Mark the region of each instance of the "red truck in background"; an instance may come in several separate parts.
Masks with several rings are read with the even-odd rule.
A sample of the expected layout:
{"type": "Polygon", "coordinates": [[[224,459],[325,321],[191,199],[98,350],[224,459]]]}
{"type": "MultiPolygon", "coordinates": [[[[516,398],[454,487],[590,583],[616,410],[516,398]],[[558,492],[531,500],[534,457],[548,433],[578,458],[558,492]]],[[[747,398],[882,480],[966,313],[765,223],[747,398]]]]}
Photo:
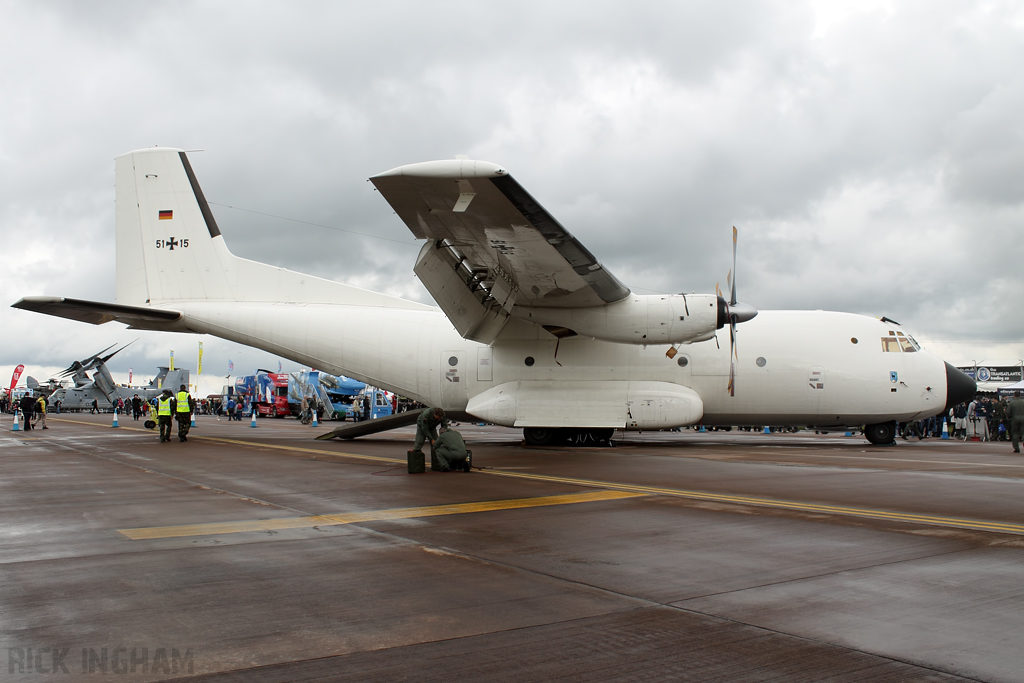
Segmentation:
{"type": "Polygon", "coordinates": [[[254,379],[257,410],[260,417],[273,417],[282,418],[291,414],[288,402],[288,373],[274,373],[258,372],[254,379]]]}

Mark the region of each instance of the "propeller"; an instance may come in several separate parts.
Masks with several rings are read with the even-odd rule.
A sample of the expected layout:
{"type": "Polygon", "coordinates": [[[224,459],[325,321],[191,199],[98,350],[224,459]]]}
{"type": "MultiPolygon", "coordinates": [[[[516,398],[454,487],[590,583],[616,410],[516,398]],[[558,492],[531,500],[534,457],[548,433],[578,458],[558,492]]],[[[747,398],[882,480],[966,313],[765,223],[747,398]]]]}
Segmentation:
{"type": "MultiPolygon", "coordinates": [[[[733,236],[732,268],[727,275],[727,284],[730,288],[730,299],[724,303],[726,321],[728,322],[730,331],[730,363],[729,380],[727,389],[731,397],[735,395],[735,363],[738,359],[737,336],[737,324],[751,319],[757,315],[758,311],[752,306],[738,302],[736,291],[736,272],[738,232],[734,225],[732,232],[733,236]]],[[[724,298],[718,284],[716,282],[716,292],[719,297],[724,298]]]]}
{"type": "Polygon", "coordinates": [[[75,361],[65,370],[58,375],[64,377],[74,374],[79,371],[87,371],[91,370],[100,364],[109,361],[112,357],[132,344],[138,339],[136,339],[117,350],[105,356],[103,354],[113,348],[116,344],[111,345],[97,353],[81,361],[75,361]]]}

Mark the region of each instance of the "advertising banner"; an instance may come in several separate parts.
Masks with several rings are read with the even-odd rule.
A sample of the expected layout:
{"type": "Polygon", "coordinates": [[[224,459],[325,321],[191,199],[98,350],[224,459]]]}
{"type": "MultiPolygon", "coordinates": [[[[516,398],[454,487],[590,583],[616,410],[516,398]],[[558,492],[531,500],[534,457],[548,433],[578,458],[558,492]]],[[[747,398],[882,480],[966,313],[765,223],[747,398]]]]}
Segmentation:
{"type": "Polygon", "coordinates": [[[12,378],[9,391],[12,392],[16,386],[24,370],[24,364],[19,364],[15,369],[12,378]]]}
{"type": "Polygon", "coordinates": [[[959,367],[958,369],[979,382],[995,382],[1004,383],[1018,382],[1024,380],[1024,376],[1021,365],[1003,366],[980,366],[975,366],[959,367]]]}

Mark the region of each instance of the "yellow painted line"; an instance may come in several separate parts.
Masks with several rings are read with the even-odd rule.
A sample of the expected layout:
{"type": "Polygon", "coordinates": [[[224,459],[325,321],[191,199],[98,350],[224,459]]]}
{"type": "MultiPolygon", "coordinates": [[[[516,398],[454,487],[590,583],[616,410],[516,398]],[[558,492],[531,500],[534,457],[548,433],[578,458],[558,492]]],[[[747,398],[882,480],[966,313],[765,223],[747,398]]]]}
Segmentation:
{"type": "Polygon", "coordinates": [[[304,528],[339,525],[373,521],[416,518],[573,504],[638,497],[645,495],[641,493],[610,491],[591,492],[539,497],[384,510],[315,516],[213,523],[175,526],[123,529],[117,531],[133,540],[168,538],[304,528]]]}
{"type": "MultiPolygon", "coordinates": [[[[781,460],[788,457],[799,458],[836,458],[866,460],[888,462],[903,462],[919,464],[958,465],[973,467],[990,467],[1024,469],[1024,464],[1010,464],[952,461],[870,456],[854,455],[831,452],[824,456],[820,454],[792,453],[781,454],[772,452],[770,460],[781,460]]],[[[744,460],[744,462],[759,463],[764,461],[756,460],[744,460]]],[[[688,455],[682,457],[703,457],[699,454],[688,455]]],[[[823,460],[824,467],[829,464],[827,460],[823,460]]],[[[1009,456],[1009,453],[993,454],[1009,456]]],[[[771,452],[761,451],[767,454],[771,452]]],[[[738,458],[734,457],[733,462],[738,458]]]]}
{"type": "Polygon", "coordinates": [[[914,514],[864,508],[826,505],[738,495],[720,494],[697,491],[589,480],[496,470],[484,470],[492,475],[589,487],[651,495],[664,495],[717,502],[741,504],[783,509],[898,521],[922,523],[932,525],[1024,535],[1024,524],[1011,524],[970,519],[914,514]]]}
{"type": "MultiPolygon", "coordinates": [[[[200,440],[253,447],[329,456],[350,458],[384,463],[405,465],[408,461],[401,459],[348,453],[336,451],[298,447],[298,446],[272,444],[245,440],[206,436],[200,434],[190,433],[189,437],[193,440],[200,440]]],[[[58,421],[110,428],[109,425],[99,425],[93,422],[65,419],[60,419],[58,421]]],[[[130,427],[118,427],[122,429],[146,433],[157,431],[130,427]]]]}
{"type": "Polygon", "coordinates": [[[194,438],[208,441],[246,446],[320,455],[325,455],[401,465],[407,465],[407,460],[380,456],[374,456],[318,449],[306,448],[296,446],[272,444],[240,440],[189,434],[190,438],[194,438]]]}

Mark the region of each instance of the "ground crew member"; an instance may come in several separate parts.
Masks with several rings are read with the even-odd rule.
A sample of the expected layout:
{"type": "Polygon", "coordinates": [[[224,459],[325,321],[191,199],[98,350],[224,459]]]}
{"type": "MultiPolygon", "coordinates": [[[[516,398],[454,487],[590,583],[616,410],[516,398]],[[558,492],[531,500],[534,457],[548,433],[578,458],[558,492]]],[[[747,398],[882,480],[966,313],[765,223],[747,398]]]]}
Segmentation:
{"type": "Polygon", "coordinates": [[[176,397],[175,419],[178,421],[178,437],[180,442],[185,442],[191,425],[191,414],[194,408],[193,400],[184,384],[182,384],[176,397]]]}
{"type": "Polygon", "coordinates": [[[448,427],[448,421],[442,408],[432,408],[428,407],[423,410],[417,419],[417,430],[414,443],[413,450],[421,450],[425,441],[428,440],[432,446],[438,437],[437,430],[437,426],[448,427]]]}
{"type": "Polygon", "coordinates": [[[49,429],[46,425],[46,418],[47,402],[45,396],[41,396],[38,400],[36,410],[40,417],[39,419],[43,429],[49,429]]]}
{"type": "Polygon", "coordinates": [[[453,429],[442,427],[433,447],[433,453],[437,460],[439,471],[451,471],[452,469],[469,471],[468,452],[461,434],[453,429]]]}
{"type": "Polygon", "coordinates": [[[157,414],[160,433],[160,442],[170,441],[173,408],[174,400],[170,389],[165,389],[157,400],[157,414]]]}
{"type": "Polygon", "coordinates": [[[1020,453],[1020,441],[1024,439],[1024,400],[1020,396],[1020,391],[1015,391],[1013,400],[1007,404],[1006,414],[1010,424],[1011,440],[1014,453],[1020,453]]]}

